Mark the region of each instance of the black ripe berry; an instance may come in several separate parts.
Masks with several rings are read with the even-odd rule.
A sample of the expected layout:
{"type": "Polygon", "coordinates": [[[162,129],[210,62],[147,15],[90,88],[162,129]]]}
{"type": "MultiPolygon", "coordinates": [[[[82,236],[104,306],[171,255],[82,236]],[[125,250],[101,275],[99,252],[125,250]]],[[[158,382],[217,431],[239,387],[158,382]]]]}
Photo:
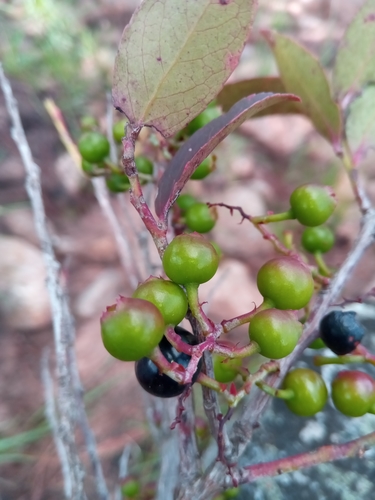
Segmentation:
{"type": "MultiPolygon", "coordinates": [[[[165,398],[174,397],[180,395],[186,387],[186,385],[178,383],[165,374],[160,373],[157,367],[150,358],[144,357],[135,363],[135,372],[138,382],[145,391],[155,396],[165,398]]],[[[159,344],[159,348],[165,357],[169,362],[175,362],[186,368],[190,360],[190,356],[184,353],[178,352],[169,342],[165,336],[164,336],[159,344]]],[[[191,345],[197,345],[197,340],[189,331],[177,326],[174,329],[184,342],[191,345]]],[[[192,379],[192,383],[195,382],[201,370],[202,360],[200,360],[196,371],[192,379]]]]}
{"type": "Polygon", "coordinates": [[[331,312],[323,318],[320,324],[320,336],[328,348],[338,355],[344,355],[352,352],[361,341],[365,333],[364,327],[357,321],[355,312],[351,311],[345,312],[336,310],[331,312]]]}

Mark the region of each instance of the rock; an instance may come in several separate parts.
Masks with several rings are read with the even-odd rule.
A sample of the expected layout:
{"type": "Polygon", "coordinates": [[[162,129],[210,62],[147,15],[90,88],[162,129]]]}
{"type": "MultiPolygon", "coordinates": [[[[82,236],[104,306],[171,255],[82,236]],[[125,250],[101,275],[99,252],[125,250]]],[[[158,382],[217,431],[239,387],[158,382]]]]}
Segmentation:
{"type": "Polygon", "coordinates": [[[46,326],[51,320],[50,302],[46,286],[46,275],[44,263],[41,251],[34,246],[19,238],[6,236],[0,236],[0,274],[1,278],[0,285],[0,310],[4,319],[9,326],[19,329],[37,329],[46,326]]]}
{"type": "Polygon", "coordinates": [[[2,216],[2,221],[5,225],[8,230],[14,235],[26,240],[30,243],[37,245],[39,240],[36,234],[34,220],[31,208],[26,207],[14,210],[10,210],[2,216]]]}
{"type": "Polygon", "coordinates": [[[100,315],[106,306],[114,302],[116,297],[123,288],[124,280],[123,274],[117,269],[105,269],[99,273],[93,281],[80,293],[75,302],[75,310],[78,315],[84,318],[89,318],[95,315],[100,315]]]}
{"type": "Polygon", "coordinates": [[[78,193],[81,189],[88,181],[82,172],[74,162],[68,153],[64,153],[56,159],[55,167],[57,175],[60,181],[64,188],[70,195],[74,195],[78,193]]]}

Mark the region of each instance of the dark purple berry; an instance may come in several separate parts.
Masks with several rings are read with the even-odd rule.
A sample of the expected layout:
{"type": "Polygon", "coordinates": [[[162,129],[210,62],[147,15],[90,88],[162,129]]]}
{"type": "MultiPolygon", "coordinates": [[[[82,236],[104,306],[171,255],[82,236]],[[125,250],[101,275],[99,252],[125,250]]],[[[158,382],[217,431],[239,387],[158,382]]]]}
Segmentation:
{"type": "Polygon", "coordinates": [[[320,336],[328,348],[338,355],[344,355],[352,352],[361,341],[365,333],[364,327],[357,321],[355,312],[353,311],[342,312],[344,311],[335,310],[326,315],[321,321],[320,326],[320,336]]]}
{"type": "MultiPolygon", "coordinates": [[[[158,368],[151,359],[144,357],[135,363],[135,372],[138,382],[145,391],[157,397],[168,398],[181,395],[187,386],[183,384],[180,384],[172,379],[167,375],[159,372],[158,368]]],[[[164,336],[159,344],[159,348],[165,357],[169,362],[175,362],[186,368],[191,358],[188,354],[178,352],[169,342],[165,336],[164,336]]],[[[197,345],[197,340],[189,331],[177,326],[173,329],[182,339],[186,343],[192,345],[197,345]]],[[[201,370],[202,358],[199,363],[196,371],[192,379],[192,383],[195,382],[201,370]]]]}

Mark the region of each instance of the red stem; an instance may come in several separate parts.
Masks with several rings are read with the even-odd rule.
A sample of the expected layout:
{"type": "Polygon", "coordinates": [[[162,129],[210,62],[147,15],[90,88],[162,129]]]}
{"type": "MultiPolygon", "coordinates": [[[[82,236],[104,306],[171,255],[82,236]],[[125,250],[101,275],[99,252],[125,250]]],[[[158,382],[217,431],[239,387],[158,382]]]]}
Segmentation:
{"type": "Polygon", "coordinates": [[[262,463],[249,466],[239,471],[239,483],[248,483],[254,481],[259,478],[267,476],[267,477],[274,476],[313,466],[319,464],[345,458],[357,456],[362,457],[365,451],[375,444],[375,432],[354,440],[347,443],[323,446],[314,451],[308,453],[304,453],[281,459],[266,463],[262,463]]]}

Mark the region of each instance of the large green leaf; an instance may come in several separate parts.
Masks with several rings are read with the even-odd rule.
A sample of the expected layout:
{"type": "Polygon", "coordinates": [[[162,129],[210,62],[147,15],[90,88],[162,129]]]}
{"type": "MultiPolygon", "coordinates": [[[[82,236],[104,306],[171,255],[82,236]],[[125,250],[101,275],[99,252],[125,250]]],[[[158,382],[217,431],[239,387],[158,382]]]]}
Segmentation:
{"type": "Polygon", "coordinates": [[[122,35],[114,67],[113,100],[115,107],[122,111],[134,125],[146,125],[153,126],[165,136],[170,136],[182,128],[206,107],[209,102],[215,97],[237,65],[251,27],[256,0],[145,0],[136,11],[122,35]]]}
{"type": "Polygon", "coordinates": [[[352,102],[346,124],[346,132],[355,165],[359,164],[368,150],[371,148],[375,148],[375,85],[370,85],[363,91],[362,95],[357,98],[352,102]]]}
{"type": "Polygon", "coordinates": [[[368,82],[375,82],[375,0],[368,0],[359,11],[349,26],[341,43],[336,60],[333,77],[333,86],[335,93],[341,99],[349,92],[356,92],[368,82]]]}
{"type": "MultiPolygon", "coordinates": [[[[234,83],[225,85],[218,95],[217,98],[217,102],[222,108],[225,113],[237,102],[244,97],[254,94],[265,92],[271,92],[277,94],[286,92],[284,85],[279,77],[260,77],[251,79],[239,81],[234,83]]],[[[284,101],[266,108],[255,116],[258,117],[273,114],[304,113],[300,103],[292,101],[284,101]]]]}
{"type": "Polygon", "coordinates": [[[308,116],[312,121],[316,129],[333,144],[335,148],[339,146],[341,135],[341,117],[339,108],[332,98],[328,82],[324,72],[318,61],[311,53],[291,39],[282,35],[267,32],[265,35],[273,51],[279,70],[281,79],[284,85],[286,91],[298,95],[302,100],[301,104],[304,114],[308,116]]]}

